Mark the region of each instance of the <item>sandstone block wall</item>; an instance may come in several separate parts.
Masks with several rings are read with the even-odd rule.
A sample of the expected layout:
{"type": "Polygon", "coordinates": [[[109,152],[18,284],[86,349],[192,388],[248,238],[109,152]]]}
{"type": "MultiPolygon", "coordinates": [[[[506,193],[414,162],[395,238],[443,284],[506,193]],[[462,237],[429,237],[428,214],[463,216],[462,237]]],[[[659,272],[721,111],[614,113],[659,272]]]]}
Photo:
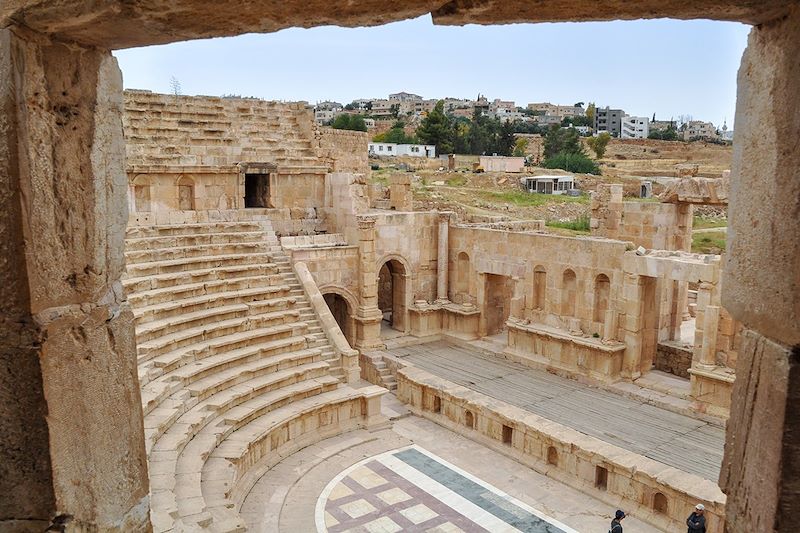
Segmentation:
{"type": "Polygon", "coordinates": [[[690,251],[691,247],[691,236],[693,211],[690,204],[670,204],[636,201],[622,202],[622,185],[600,185],[592,197],[591,231],[593,235],[632,242],[647,249],[674,250],[690,251]]]}
{"type": "Polygon", "coordinates": [[[461,293],[477,297],[482,290],[480,274],[494,274],[514,279],[524,312],[522,318],[556,327],[570,328],[570,320],[576,320],[579,328],[589,335],[594,333],[603,334],[605,317],[595,321],[596,282],[601,275],[608,279],[609,290],[605,308],[624,312],[621,296],[623,270],[622,261],[627,246],[625,242],[600,239],[562,237],[548,234],[518,233],[457,225],[450,229],[450,299],[456,301],[463,299],[457,295],[461,293]],[[568,279],[569,288],[564,285],[567,271],[574,273],[574,283],[568,279]],[[537,294],[536,281],[542,286],[537,294]]]}
{"type": "Polygon", "coordinates": [[[366,174],[370,172],[368,157],[368,145],[370,137],[367,132],[353,131],[322,127],[315,132],[315,140],[318,144],[320,157],[326,161],[330,161],[330,167],[333,172],[348,172],[366,174]]]}
{"type": "Polygon", "coordinates": [[[693,353],[691,349],[685,349],[678,346],[661,343],[659,343],[655,360],[655,369],[672,374],[687,379],[691,378],[688,371],[692,364],[692,357],[693,353]]]}

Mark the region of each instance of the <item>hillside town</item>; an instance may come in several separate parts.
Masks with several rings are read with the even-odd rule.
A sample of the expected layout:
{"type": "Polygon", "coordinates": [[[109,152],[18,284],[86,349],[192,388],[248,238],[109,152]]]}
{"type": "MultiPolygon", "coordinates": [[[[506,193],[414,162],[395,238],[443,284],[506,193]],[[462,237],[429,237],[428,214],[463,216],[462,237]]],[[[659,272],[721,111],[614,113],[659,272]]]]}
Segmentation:
{"type": "MultiPolygon", "coordinates": [[[[437,104],[441,101],[443,112],[454,121],[467,121],[479,116],[510,124],[515,134],[530,134],[545,133],[552,125],[574,129],[582,136],[596,136],[606,133],[613,138],[626,139],[648,139],[732,143],[734,130],[728,128],[726,120],[720,127],[709,121],[696,120],[688,114],[661,120],[655,113],[651,117],[631,115],[622,109],[582,102],[569,105],[561,105],[548,102],[529,103],[523,107],[512,101],[496,98],[491,100],[480,93],[476,99],[468,99],[447,97],[442,99],[430,98],[407,92],[390,93],[387,98],[358,98],[347,104],[331,101],[318,102],[314,107],[315,121],[322,126],[332,126],[339,129],[361,129],[377,136],[401,124],[405,131],[413,132],[429,114],[435,111],[437,104]],[[354,119],[358,121],[358,127],[351,124],[354,119]]],[[[424,151],[409,155],[426,155],[424,151]]]]}

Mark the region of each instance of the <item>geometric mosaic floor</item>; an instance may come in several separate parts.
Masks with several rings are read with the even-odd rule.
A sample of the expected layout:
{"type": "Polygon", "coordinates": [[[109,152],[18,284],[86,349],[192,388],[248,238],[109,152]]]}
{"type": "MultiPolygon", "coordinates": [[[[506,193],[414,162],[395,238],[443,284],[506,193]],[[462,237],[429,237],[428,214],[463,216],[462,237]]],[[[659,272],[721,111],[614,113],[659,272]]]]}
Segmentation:
{"type": "Polygon", "coordinates": [[[425,532],[432,533],[483,532],[578,533],[571,528],[549,517],[416,445],[374,456],[354,465],[341,473],[331,481],[323,491],[316,505],[315,522],[320,533],[358,532],[364,533],[425,532]]]}

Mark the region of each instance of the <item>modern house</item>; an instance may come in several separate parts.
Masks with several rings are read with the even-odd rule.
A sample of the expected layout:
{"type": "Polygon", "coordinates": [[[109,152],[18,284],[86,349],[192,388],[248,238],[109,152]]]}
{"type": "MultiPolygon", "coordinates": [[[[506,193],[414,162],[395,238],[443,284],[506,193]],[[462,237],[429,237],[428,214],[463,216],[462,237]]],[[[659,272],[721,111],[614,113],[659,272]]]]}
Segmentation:
{"type": "Polygon", "coordinates": [[[436,145],[430,145],[407,144],[385,143],[381,143],[373,142],[368,144],[368,151],[369,155],[384,156],[404,156],[419,157],[436,158],[436,145]]]}
{"type": "Polygon", "coordinates": [[[611,109],[608,107],[604,108],[597,108],[595,112],[594,123],[594,127],[595,133],[607,132],[614,137],[620,137],[621,133],[621,125],[622,119],[625,114],[623,110],[619,109],[611,109]]]}
{"type": "Polygon", "coordinates": [[[646,139],[649,134],[649,118],[624,115],[621,121],[621,127],[620,138],[627,139],[646,139]]]}
{"type": "Polygon", "coordinates": [[[528,193],[536,193],[560,195],[568,193],[571,190],[576,190],[574,180],[574,176],[570,175],[546,175],[544,176],[529,176],[520,178],[520,184],[528,193]]]}

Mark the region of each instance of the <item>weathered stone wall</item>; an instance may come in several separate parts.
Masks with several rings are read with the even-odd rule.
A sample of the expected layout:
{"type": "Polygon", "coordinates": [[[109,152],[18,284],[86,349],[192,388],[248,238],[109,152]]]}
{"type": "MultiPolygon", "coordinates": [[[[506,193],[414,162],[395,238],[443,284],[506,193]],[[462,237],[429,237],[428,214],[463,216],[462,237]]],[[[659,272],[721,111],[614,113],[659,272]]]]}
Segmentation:
{"type": "Polygon", "coordinates": [[[675,375],[689,380],[690,376],[688,371],[692,364],[692,357],[693,353],[691,349],[687,349],[676,345],[659,343],[655,360],[655,369],[675,375]]]}
{"type": "Polygon", "coordinates": [[[375,251],[378,260],[377,269],[388,259],[397,259],[404,265],[405,275],[410,288],[408,305],[417,300],[432,301],[436,299],[437,267],[438,213],[410,212],[382,212],[377,214],[375,251]]]}
{"type": "Polygon", "coordinates": [[[344,130],[324,127],[318,129],[315,135],[315,139],[319,147],[319,154],[322,159],[330,162],[330,167],[333,172],[347,172],[369,174],[368,150],[369,134],[365,132],[344,130]]]}
{"type": "Polygon", "coordinates": [[[651,202],[622,202],[622,185],[600,184],[592,196],[591,217],[591,228],[593,235],[627,241],[648,249],[675,250],[687,251],[691,250],[692,206],[685,204],[671,204],[651,202]]]}
{"type": "Polygon", "coordinates": [[[122,122],[122,77],[111,53],[53,41],[21,29],[0,29],[0,101],[4,111],[0,120],[0,230],[4,260],[0,261],[2,332],[0,336],[0,387],[2,428],[0,441],[0,530],[41,531],[57,512],[75,517],[69,528],[84,531],[145,531],[148,527],[148,484],[141,405],[136,370],[133,318],[119,282],[124,266],[123,239],[127,218],[122,122]]]}
{"type": "MultiPolygon", "coordinates": [[[[522,318],[556,327],[571,329],[570,320],[577,320],[579,328],[586,334],[603,333],[605,319],[594,321],[595,282],[601,274],[608,278],[610,286],[607,308],[621,311],[622,262],[627,243],[603,239],[562,237],[548,234],[522,233],[455,225],[450,230],[449,258],[451,267],[450,280],[458,280],[463,275],[458,269],[467,267],[467,293],[480,300],[482,274],[496,274],[517,279],[524,312],[522,318]],[[564,288],[564,273],[568,270],[575,273],[574,295],[564,288]],[[542,298],[536,294],[534,279],[537,268],[543,272],[542,298]],[[467,263],[458,258],[463,252],[469,258],[467,263]],[[566,300],[571,297],[574,303],[569,307],[566,300]]],[[[451,299],[455,298],[454,286],[451,281],[451,299]]]]}

